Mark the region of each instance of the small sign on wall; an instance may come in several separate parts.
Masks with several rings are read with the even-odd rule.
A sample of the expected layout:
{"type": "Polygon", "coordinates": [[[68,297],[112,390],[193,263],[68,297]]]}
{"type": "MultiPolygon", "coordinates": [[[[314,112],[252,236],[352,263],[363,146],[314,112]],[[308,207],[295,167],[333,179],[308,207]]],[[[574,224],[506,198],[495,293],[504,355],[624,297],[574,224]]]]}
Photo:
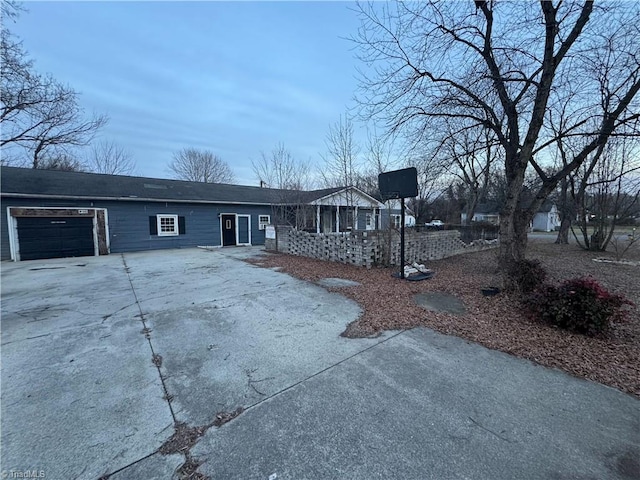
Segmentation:
{"type": "Polygon", "coordinates": [[[275,226],[271,225],[267,225],[266,227],[265,225],[265,238],[268,239],[276,239],[276,235],[275,226]]]}

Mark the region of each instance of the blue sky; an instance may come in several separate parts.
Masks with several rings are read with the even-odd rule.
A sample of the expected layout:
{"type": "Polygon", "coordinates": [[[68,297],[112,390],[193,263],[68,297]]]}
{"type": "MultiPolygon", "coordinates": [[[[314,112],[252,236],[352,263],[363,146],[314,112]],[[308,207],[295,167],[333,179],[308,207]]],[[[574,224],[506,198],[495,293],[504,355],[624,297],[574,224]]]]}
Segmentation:
{"type": "Polygon", "coordinates": [[[231,165],[239,184],[256,184],[250,161],[281,142],[298,158],[319,163],[329,125],[336,122],[345,109],[354,106],[353,97],[357,84],[354,44],[343,38],[356,34],[359,22],[352,3],[339,2],[25,2],[27,10],[10,29],[21,38],[39,73],[47,72],[81,92],[80,102],[87,112],[106,113],[111,119],[99,137],[112,140],[130,152],[137,164],[137,175],[169,178],[167,166],[174,152],[185,146],[213,150],[231,165]]]}

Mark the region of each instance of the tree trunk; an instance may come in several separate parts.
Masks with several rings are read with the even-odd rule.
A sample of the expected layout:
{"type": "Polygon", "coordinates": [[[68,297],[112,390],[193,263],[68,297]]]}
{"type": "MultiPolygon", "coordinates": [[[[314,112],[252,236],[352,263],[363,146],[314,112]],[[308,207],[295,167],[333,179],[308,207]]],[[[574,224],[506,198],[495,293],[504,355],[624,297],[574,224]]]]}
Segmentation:
{"type": "Polygon", "coordinates": [[[469,198],[466,206],[465,213],[466,214],[465,225],[471,225],[473,216],[474,216],[476,207],[478,202],[478,194],[472,193],[469,198]]]}
{"type": "Polygon", "coordinates": [[[520,198],[522,191],[521,186],[524,180],[525,167],[515,159],[512,163],[516,168],[507,173],[506,201],[500,216],[499,247],[499,267],[503,277],[503,288],[507,291],[518,291],[519,287],[513,277],[513,273],[517,271],[518,265],[525,258],[527,243],[527,232],[530,219],[521,205],[520,198]]]}
{"type": "Polygon", "coordinates": [[[501,215],[499,239],[500,243],[499,252],[499,264],[503,277],[503,288],[508,291],[517,291],[518,287],[514,282],[511,275],[517,267],[518,263],[525,259],[527,244],[527,232],[529,223],[520,209],[515,209],[511,215],[506,214],[501,215]]]}
{"type": "Polygon", "coordinates": [[[524,221],[522,216],[513,216],[502,215],[500,222],[500,231],[499,235],[500,241],[500,260],[502,265],[507,267],[524,259],[526,255],[528,222],[524,221]]]}
{"type": "Polygon", "coordinates": [[[571,212],[569,208],[569,194],[568,189],[569,185],[568,178],[564,177],[561,181],[561,198],[559,211],[561,223],[560,228],[555,243],[558,244],[569,244],[569,232],[572,221],[572,215],[575,212],[571,212]]]}
{"type": "Polygon", "coordinates": [[[563,215],[561,221],[560,228],[557,237],[555,241],[556,244],[569,244],[569,233],[571,225],[571,219],[569,216],[563,215]]]}

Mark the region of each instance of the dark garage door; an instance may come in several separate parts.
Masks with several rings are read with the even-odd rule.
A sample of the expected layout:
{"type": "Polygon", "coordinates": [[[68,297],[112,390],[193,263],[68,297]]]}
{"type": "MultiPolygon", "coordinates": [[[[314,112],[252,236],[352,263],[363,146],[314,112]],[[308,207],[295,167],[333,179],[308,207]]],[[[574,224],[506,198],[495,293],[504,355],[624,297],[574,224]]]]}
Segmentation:
{"type": "Polygon", "coordinates": [[[29,260],[51,258],[57,258],[94,255],[93,224],[93,219],[86,217],[19,217],[17,220],[20,260],[29,260]]]}

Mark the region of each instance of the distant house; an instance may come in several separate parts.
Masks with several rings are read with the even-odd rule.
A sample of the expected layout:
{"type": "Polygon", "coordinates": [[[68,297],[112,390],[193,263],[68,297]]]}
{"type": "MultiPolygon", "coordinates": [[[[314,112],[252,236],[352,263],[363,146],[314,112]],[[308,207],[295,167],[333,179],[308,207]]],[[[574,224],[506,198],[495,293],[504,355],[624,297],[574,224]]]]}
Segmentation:
{"type": "MultiPolygon", "coordinates": [[[[537,231],[545,231],[549,232],[553,231],[560,226],[560,219],[557,207],[555,203],[548,201],[539,209],[530,225],[530,230],[537,231]]],[[[495,225],[499,225],[500,219],[500,214],[497,204],[491,203],[486,203],[478,205],[472,218],[472,222],[487,222],[495,225]]],[[[461,222],[465,225],[467,214],[462,212],[461,217],[461,222]]]]}
{"type": "Polygon", "coordinates": [[[545,202],[536,214],[531,224],[531,230],[536,231],[543,231],[550,232],[555,230],[560,227],[560,218],[557,206],[552,202],[545,202]]]}
{"type": "MultiPolygon", "coordinates": [[[[482,203],[477,205],[473,216],[470,222],[484,222],[493,224],[498,226],[500,219],[499,208],[496,203],[482,203]]],[[[467,214],[463,212],[461,215],[461,223],[464,225],[467,221],[467,214]]]]}
{"type": "Polygon", "coordinates": [[[1,170],[0,247],[1,259],[23,260],[75,256],[85,256],[134,251],[202,246],[264,245],[266,225],[277,222],[274,214],[293,210],[305,212],[310,230],[317,232],[346,232],[356,229],[378,229],[381,225],[380,211],[385,205],[353,186],[310,191],[296,191],[223,184],[211,184],[163,179],[48,170],[38,170],[2,166],[1,170]]]}

